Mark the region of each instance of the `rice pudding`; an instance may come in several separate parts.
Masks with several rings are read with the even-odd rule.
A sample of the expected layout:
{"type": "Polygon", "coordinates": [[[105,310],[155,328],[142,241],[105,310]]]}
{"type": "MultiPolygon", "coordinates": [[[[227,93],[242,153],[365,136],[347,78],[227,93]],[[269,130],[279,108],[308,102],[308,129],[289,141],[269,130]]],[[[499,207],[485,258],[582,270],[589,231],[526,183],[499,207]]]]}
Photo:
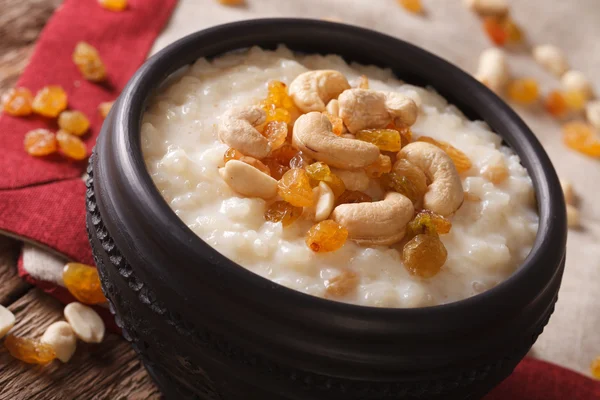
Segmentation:
{"type": "Polygon", "coordinates": [[[297,55],[283,46],[272,52],[258,48],[226,54],[213,60],[200,59],[171,78],[150,101],[143,118],[141,137],[145,162],[155,184],[172,209],[193,232],[224,255],[253,272],[295,290],[348,303],[382,307],[418,307],[438,305],[460,300],[488,290],[509,277],[530,252],[539,225],[531,179],[513,151],[482,121],[471,121],[434,91],[401,82],[387,69],[346,63],[339,55],[297,55]]]}

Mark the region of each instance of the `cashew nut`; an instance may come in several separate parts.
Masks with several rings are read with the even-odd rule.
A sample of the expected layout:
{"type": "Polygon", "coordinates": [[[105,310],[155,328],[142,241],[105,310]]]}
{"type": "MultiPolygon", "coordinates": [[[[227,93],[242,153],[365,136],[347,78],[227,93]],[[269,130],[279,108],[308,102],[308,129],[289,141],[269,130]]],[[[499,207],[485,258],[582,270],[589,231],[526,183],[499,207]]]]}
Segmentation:
{"type": "Polygon", "coordinates": [[[499,92],[506,84],[510,77],[510,72],[504,51],[497,48],[490,48],[483,51],[480,56],[477,72],[475,75],[478,80],[483,83],[495,92],[499,92]]]}
{"type": "Polygon", "coordinates": [[[6,335],[14,325],[15,321],[15,317],[13,313],[2,305],[0,305],[0,339],[6,335]]]}
{"type": "Polygon", "coordinates": [[[244,196],[251,197],[257,197],[265,199],[269,199],[276,196],[277,192],[277,181],[268,175],[254,167],[238,160],[229,160],[224,167],[219,169],[219,173],[223,180],[236,192],[244,196]]]}
{"type": "Polygon", "coordinates": [[[48,344],[52,347],[55,352],[58,359],[64,363],[68,362],[76,350],[76,346],[77,338],[71,326],[66,321],[59,321],[48,326],[41,339],[41,342],[48,344]]]}
{"type": "Polygon", "coordinates": [[[336,175],[343,181],[345,186],[347,190],[358,191],[364,191],[368,189],[370,182],[369,177],[364,169],[352,170],[343,170],[334,168],[330,170],[336,175]]]}
{"type": "Polygon", "coordinates": [[[293,99],[297,107],[305,113],[313,111],[325,111],[327,103],[331,100],[336,98],[345,90],[351,88],[345,76],[340,72],[333,70],[316,70],[306,72],[296,77],[289,86],[289,94],[293,99]]]}
{"type": "Polygon", "coordinates": [[[574,70],[569,70],[562,76],[561,80],[561,84],[563,88],[567,91],[572,91],[581,92],[585,96],[586,100],[590,99],[593,95],[593,90],[592,85],[590,81],[582,72],[574,70]]]}
{"type": "Polygon", "coordinates": [[[267,156],[271,150],[270,145],[267,138],[260,133],[255,127],[260,125],[265,122],[266,118],[265,111],[257,106],[251,106],[247,107],[238,107],[229,110],[222,115],[218,131],[219,138],[222,142],[246,155],[261,159],[267,156]]]}
{"type": "Polygon", "coordinates": [[[319,196],[315,208],[315,213],[314,218],[315,222],[319,222],[324,220],[328,218],[331,213],[333,209],[335,199],[334,194],[331,188],[326,183],[321,181],[319,184],[319,196]]]}
{"type": "Polygon", "coordinates": [[[333,99],[327,104],[326,109],[327,113],[328,113],[335,116],[339,116],[339,103],[337,99],[333,99]]]}
{"type": "Polygon", "coordinates": [[[424,197],[424,208],[428,209],[444,216],[452,215],[462,204],[464,200],[464,193],[460,177],[450,157],[441,149],[434,145],[424,142],[414,142],[402,148],[398,154],[398,157],[403,158],[420,168],[431,182],[424,197]]]}
{"type": "Polygon", "coordinates": [[[348,230],[349,238],[361,245],[390,245],[399,241],[404,237],[407,223],[414,217],[414,208],[412,203],[407,197],[395,192],[389,192],[382,201],[337,205],[330,217],[348,230]]]}
{"type": "Polygon", "coordinates": [[[326,116],[318,112],[312,112],[301,116],[295,121],[293,132],[293,144],[305,154],[312,158],[326,163],[330,166],[345,169],[350,169],[363,168],[377,161],[379,154],[379,149],[371,143],[340,137],[336,135],[332,132],[332,125],[326,116]]]}
{"type": "Polygon", "coordinates": [[[552,45],[540,45],[533,48],[532,54],[535,61],[545,69],[550,72],[559,77],[563,75],[568,70],[569,66],[566,57],[560,48],[552,45]]]}
{"type": "Polygon", "coordinates": [[[105,326],[103,321],[94,309],[77,302],[73,302],[66,306],[63,311],[66,319],[77,337],[81,340],[87,343],[99,343],[103,340],[105,332],[105,326]]]}
{"type": "Polygon", "coordinates": [[[418,108],[413,100],[399,93],[393,92],[382,92],[365,89],[350,89],[345,91],[338,97],[339,109],[339,114],[350,133],[355,133],[363,129],[380,128],[384,127],[393,121],[398,127],[406,127],[412,125],[416,121],[418,114],[418,108]]]}

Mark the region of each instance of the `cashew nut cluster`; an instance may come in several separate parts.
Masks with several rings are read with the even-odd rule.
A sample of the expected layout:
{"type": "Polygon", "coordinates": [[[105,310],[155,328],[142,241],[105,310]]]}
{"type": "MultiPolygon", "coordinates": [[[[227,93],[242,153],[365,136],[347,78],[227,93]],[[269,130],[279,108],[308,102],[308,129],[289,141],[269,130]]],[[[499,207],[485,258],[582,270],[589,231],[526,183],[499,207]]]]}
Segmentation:
{"type": "Polygon", "coordinates": [[[335,99],[345,90],[350,88],[348,81],[342,73],[334,70],[316,70],[306,72],[296,77],[289,87],[289,92],[295,103],[298,108],[305,113],[313,111],[325,111],[326,105],[330,100],[335,99]]]}

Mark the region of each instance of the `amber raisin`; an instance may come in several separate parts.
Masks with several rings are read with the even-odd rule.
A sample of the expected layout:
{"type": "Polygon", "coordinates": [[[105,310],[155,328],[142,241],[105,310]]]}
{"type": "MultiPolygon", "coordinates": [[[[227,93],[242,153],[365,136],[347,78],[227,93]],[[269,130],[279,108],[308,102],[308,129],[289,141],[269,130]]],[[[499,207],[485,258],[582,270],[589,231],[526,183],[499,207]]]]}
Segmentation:
{"type": "Polygon", "coordinates": [[[289,95],[285,83],[278,81],[270,81],[268,85],[268,94],[266,99],[260,104],[266,113],[266,122],[275,121],[285,122],[287,124],[292,124],[300,114],[293,100],[289,95]]]}
{"type": "Polygon", "coordinates": [[[360,89],[369,89],[369,80],[367,76],[365,75],[361,75],[359,78],[357,87],[360,89]]]}
{"type": "Polygon", "coordinates": [[[82,135],[89,129],[90,123],[88,119],[85,114],[79,111],[62,111],[58,118],[58,124],[60,128],[70,133],[78,136],[82,135]]]}
{"type": "Polygon", "coordinates": [[[520,79],[515,79],[510,82],[507,87],[507,95],[511,100],[521,104],[531,104],[538,100],[539,94],[538,84],[536,80],[532,78],[518,78],[520,79]]]}
{"type": "Polygon", "coordinates": [[[564,99],[566,103],[568,108],[573,111],[579,111],[583,110],[585,106],[588,99],[588,95],[584,91],[578,90],[568,90],[563,93],[564,99]]]}
{"type": "Polygon", "coordinates": [[[421,210],[407,226],[406,238],[411,238],[419,234],[425,234],[432,235],[445,234],[449,233],[452,226],[451,222],[444,217],[429,210],[421,210]]]}
{"type": "Polygon", "coordinates": [[[268,168],[272,177],[277,180],[281,179],[282,177],[290,168],[285,165],[283,165],[276,160],[272,158],[267,158],[262,160],[262,161],[268,168]]]}
{"type": "Polygon", "coordinates": [[[345,185],[343,181],[343,180],[333,173],[332,173],[329,178],[325,181],[327,184],[332,190],[336,199],[342,195],[346,189],[345,185]]]}
{"type": "Polygon", "coordinates": [[[331,220],[324,220],[312,226],[306,235],[306,244],[313,252],[328,252],[335,251],[342,247],[346,241],[348,236],[348,232],[346,228],[343,227],[336,222],[331,220]]]}
{"type": "Polygon", "coordinates": [[[391,158],[385,155],[380,155],[376,162],[364,168],[366,172],[371,178],[378,178],[385,174],[390,172],[392,167],[391,158]]]}
{"type": "Polygon", "coordinates": [[[339,117],[328,113],[324,113],[332,124],[332,131],[335,135],[339,136],[343,133],[344,129],[343,120],[339,117]]]}
{"type": "Polygon", "coordinates": [[[106,70],[104,65],[96,48],[85,42],[78,42],[74,50],[72,57],[73,62],[75,63],[85,79],[94,82],[100,82],[106,79],[106,70]]]}
{"type": "Polygon", "coordinates": [[[600,380],[600,356],[597,356],[592,362],[590,366],[590,371],[592,376],[596,379],[600,380]]]}
{"type": "Polygon", "coordinates": [[[438,236],[420,234],[417,235],[404,245],[402,253],[402,258],[406,268],[410,274],[423,278],[430,278],[438,274],[447,259],[447,250],[441,241],[438,236]]]}
{"type": "Polygon", "coordinates": [[[489,38],[495,45],[499,46],[503,46],[508,39],[508,35],[502,24],[501,20],[495,17],[485,17],[483,20],[483,28],[485,32],[489,38]]]}
{"type": "Polygon", "coordinates": [[[285,142],[288,134],[288,127],[286,123],[281,121],[269,121],[266,125],[263,131],[263,134],[267,139],[270,146],[271,150],[279,149],[285,142]]]}
{"type": "Polygon", "coordinates": [[[127,0],[98,0],[98,3],[104,8],[111,11],[123,11],[127,6],[127,0]]]}
{"type": "Polygon", "coordinates": [[[407,11],[411,13],[418,14],[423,12],[423,7],[421,1],[422,0],[397,0],[398,3],[407,11]]]}
{"type": "Polygon", "coordinates": [[[64,267],[62,276],[65,286],[74,297],[81,303],[92,305],[105,303],[106,299],[101,289],[100,281],[97,269],[94,267],[88,265],[77,263],[69,263],[64,267]]]}
{"type": "Polygon", "coordinates": [[[398,152],[401,148],[401,137],[399,131],[391,129],[366,129],[357,132],[355,135],[356,139],[374,144],[382,151],[398,152]]]}
{"type": "Polygon", "coordinates": [[[103,102],[99,104],[98,109],[99,112],[102,117],[105,118],[107,117],[114,103],[114,101],[110,101],[112,102],[103,102]]]}
{"type": "Polygon", "coordinates": [[[281,164],[285,166],[289,166],[291,159],[298,154],[299,151],[289,143],[283,143],[285,144],[270,153],[270,158],[272,158],[281,164]]]}
{"type": "Polygon", "coordinates": [[[26,116],[32,114],[32,105],[33,97],[31,92],[26,88],[20,87],[11,89],[4,94],[2,98],[3,107],[3,111],[8,114],[14,116],[26,116]]]}
{"type": "Polygon", "coordinates": [[[342,204],[349,204],[367,202],[371,202],[372,198],[368,194],[358,191],[346,190],[338,197],[335,203],[335,206],[342,204]]]}
{"type": "Polygon", "coordinates": [[[445,151],[452,160],[458,172],[461,173],[468,171],[472,167],[472,163],[468,156],[460,150],[456,148],[450,144],[446,142],[440,141],[427,136],[421,136],[416,140],[433,144],[445,151]]]}
{"type": "Polygon", "coordinates": [[[56,152],[58,146],[55,134],[46,129],[35,129],[28,132],[25,136],[24,143],[24,147],[27,152],[28,153],[33,156],[44,156],[56,152]]]}
{"type": "Polygon", "coordinates": [[[523,41],[523,34],[522,30],[514,21],[510,16],[506,16],[508,17],[503,18],[501,22],[502,27],[506,34],[506,39],[508,42],[517,44],[523,41]]]}
{"type": "Polygon", "coordinates": [[[359,279],[358,275],[354,272],[345,269],[342,273],[330,279],[325,282],[326,288],[326,295],[333,297],[342,297],[347,295],[356,290],[359,283],[359,279]]]}
{"type": "Polygon", "coordinates": [[[13,357],[27,363],[34,364],[45,365],[51,362],[56,358],[56,354],[51,345],[43,343],[38,340],[20,337],[9,334],[4,341],[5,346],[13,357]]]}
{"type": "Polygon", "coordinates": [[[279,181],[278,184],[278,193],[282,199],[295,206],[300,207],[307,207],[313,205],[314,201],[312,189],[310,182],[305,170],[293,168],[287,171],[279,181]]]}
{"type": "Polygon", "coordinates": [[[223,157],[224,163],[226,163],[231,160],[240,160],[240,159],[245,156],[240,152],[237,150],[232,148],[228,148],[225,152],[223,157]]]}
{"type": "Polygon", "coordinates": [[[75,136],[63,130],[59,130],[56,135],[56,139],[58,143],[59,148],[65,156],[75,160],[84,160],[87,156],[87,149],[85,143],[75,136]]]}
{"type": "Polygon", "coordinates": [[[290,159],[289,163],[289,167],[293,169],[295,168],[299,169],[303,169],[305,168],[312,163],[312,160],[307,156],[300,151],[301,152],[297,152],[295,156],[290,159]]]}
{"type": "Polygon", "coordinates": [[[311,182],[311,186],[314,187],[318,186],[319,181],[327,181],[330,177],[332,173],[328,165],[322,162],[316,162],[311,164],[306,167],[306,172],[311,182]]]}
{"type": "Polygon", "coordinates": [[[395,162],[391,173],[382,175],[382,183],[385,188],[391,189],[407,197],[415,204],[420,203],[427,189],[427,182],[426,177],[422,170],[405,159],[400,159],[395,162]]]}
{"type": "Polygon", "coordinates": [[[266,220],[273,222],[281,222],[283,227],[288,226],[298,219],[301,215],[303,211],[303,208],[294,206],[284,201],[276,201],[269,206],[266,211],[264,216],[266,220]]]}
{"type": "Polygon", "coordinates": [[[412,131],[407,127],[399,130],[401,138],[401,146],[404,147],[410,143],[412,142],[412,131]]]}
{"type": "Polygon", "coordinates": [[[33,111],[38,114],[48,117],[57,117],[67,106],[67,95],[61,86],[52,85],[54,86],[47,86],[39,90],[33,100],[32,105],[33,111]]]}
{"type": "Polygon", "coordinates": [[[554,117],[560,118],[564,116],[568,111],[568,105],[562,93],[558,91],[554,90],[547,95],[544,100],[544,106],[547,112],[551,114],[554,117]]]}
{"type": "Polygon", "coordinates": [[[563,127],[563,140],[568,147],[582,153],[592,157],[600,158],[600,137],[595,133],[593,128],[587,123],[576,121],[567,123],[563,127]]]}
{"type": "Polygon", "coordinates": [[[257,159],[249,156],[242,156],[239,160],[256,168],[262,172],[268,175],[270,175],[270,170],[264,163],[257,159]]]}

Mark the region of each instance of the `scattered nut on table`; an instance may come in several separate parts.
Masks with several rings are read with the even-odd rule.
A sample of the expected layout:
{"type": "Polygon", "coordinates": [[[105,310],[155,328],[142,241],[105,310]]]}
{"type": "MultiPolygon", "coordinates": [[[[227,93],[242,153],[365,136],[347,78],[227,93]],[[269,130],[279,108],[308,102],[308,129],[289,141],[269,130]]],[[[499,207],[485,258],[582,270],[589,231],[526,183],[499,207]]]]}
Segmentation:
{"type": "Polygon", "coordinates": [[[510,78],[510,72],[504,51],[495,47],[484,50],[480,55],[478,67],[475,77],[481,82],[487,86],[495,92],[500,93],[506,85],[510,78]]]}
{"type": "Polygon", "coordinates": [[[14,325],[15,321],[15,317],[13,313],[2,305],[0,305],[0,339],[4,337],[10,330],[14,325]]]}
{"type": "Polygon", "coordinates": [[[59,321],[48,326],[41,339],[41,342],[48,344],[54,349],[57,358],[64,363],[68,362],[75,353],[77,338],[70,324],[64,321],[59,321]]]}
{"type": "Polygon", "coordinates": [[[69,323],[76,336],[81,340],[87,343],[99,343],[103,340],[105,332],[105,326],[103,321],[96,311],[89,307],[77,302],[74,302],[67,305],[64,309],[64,316],[69,323]]]}
{"type": "Polygon", "coordinates": [[[593,126],[598,130],[600,130],[600,100],[595,100],[587,103],[586,108],[586,117],[589,123],[593,126]]]}
{"type": "Polygon", "coordinates": [[[567,91],[571,91],[578,92],[582,93],[586,99],[590,99],[593,95],[593,90],[592,85],[588,78],[581,72],[576,70],[569,70],[562,76],[561,80],[561,84],[563,88],[567,91]]]}
{"type": "Polygon", "coordinates": [[[561,49],[553,45],[545,44],[547,45],[541,45],[534,47],[532,53],[534,60],[545,69],[560,78],[569,68],[569,66],[566,57],[561,49]]]}
{"type": "Polygon", "coordinates": [[[478,14],[482,16],[487,16],[502,17],[507,15],[509,11],[509,7],[506,0],[464,0],[464,4],[470,9],[478,14]]]}

